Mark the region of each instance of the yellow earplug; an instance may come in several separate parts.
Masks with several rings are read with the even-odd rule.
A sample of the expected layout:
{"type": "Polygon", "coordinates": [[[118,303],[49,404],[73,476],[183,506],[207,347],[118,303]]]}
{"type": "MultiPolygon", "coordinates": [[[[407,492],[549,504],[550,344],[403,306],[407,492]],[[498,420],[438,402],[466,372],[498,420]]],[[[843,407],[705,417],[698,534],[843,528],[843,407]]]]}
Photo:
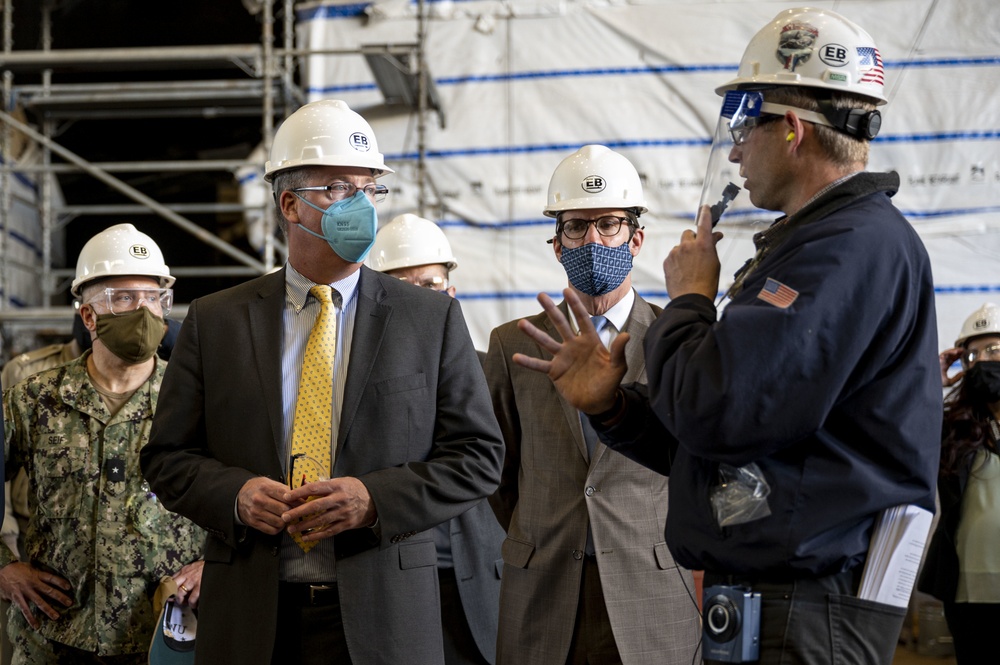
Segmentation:
{"type": "Polygon", "coordinates": [[[794,140],[795,139],[795,135],[794,131],[790,131],[787,135],[786,138],[786,142],[790,142],[794,140]]]}

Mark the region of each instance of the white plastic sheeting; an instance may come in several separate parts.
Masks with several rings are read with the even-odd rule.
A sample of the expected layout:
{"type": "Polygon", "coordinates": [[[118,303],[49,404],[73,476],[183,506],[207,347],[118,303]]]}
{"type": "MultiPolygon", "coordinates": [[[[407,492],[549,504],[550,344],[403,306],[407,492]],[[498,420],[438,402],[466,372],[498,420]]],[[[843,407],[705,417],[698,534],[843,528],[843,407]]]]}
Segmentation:
{"type": "MultiPolygon", "coordinates": [[[[633,274],[637,291],[655,303],[667,302],[660,264],[684,228],[690,228],[700,192],[721,100],[712,90],[733,76],[744,47],[756,31],[792,3],[675,1],[593,2],[589,1],[453,1],[430,2],[426,57],[444,112],[444,128],[435,113],[428,118],[426,141],[428,183],[439,205],[424,212],[444,227],[460,264],[453,277],[477,347],[485,350],[490,330],[502,322],[536,312],[538,290],[558,295],[567,279],[545,240],[552,236],[553,221],[541,215],[549,176],[562,158],[586,143],[604,143],[628,156],[642,176],[650,212],[642,217],[647,236],[633,274]]],[[[885,65],[888,96],[882,132],[872,147],[871,170],[898,170],[903,186],[894,201],[923,236],[935,268],[941,348],[949,347],[965,316],[986,300],[1000,300],[1000,5],[994,0],[867,0],[808,3],[837,11],[865,27],[879,46],[885,65]]],[[[360,55],[313,55],[302,65],[310,99],[342,98],[371,121],[381,149],[397,173],[383,180],[394,192],[380,208],[381,222],[416,208],[417,126],[413,114],[387,112],[368,66],[360,55]]],[[[417,2],[406,0],[368,3],[325,2],[300,5],[296,14],[300,47],[351,49],[365,45],[415,42],[417,2]]],[[[752,252],[751,236],[772,218],[737,214],[722,221],[723,285],[752,252]]],[[[872,298],[880,298],[878,284],[872,284],[872,298]]]]}
{"type": "MultiPolygon", "coordinates": [[[[43,298],[42,282],[39,278],[44,254],[44,235],[39,214],[40,186],[35,178],[18,172],[11,172],[8,178],[10,209],[5,219],[6,227],[0,229],[4,236],[2,288],[0,294],[3,308],[18,308],[39,306],[43,298]]],[[[16,159],[6,158],[12,166],[25,166],[37,164],[42,156],[34,143],[16,159]]],[[[55,232],[52,244],[53,262],[62,262],[62,232],[55,232]]],[[[61,191],[55,185],[53,202],[57,206],[62,203],[61,191]]]]}

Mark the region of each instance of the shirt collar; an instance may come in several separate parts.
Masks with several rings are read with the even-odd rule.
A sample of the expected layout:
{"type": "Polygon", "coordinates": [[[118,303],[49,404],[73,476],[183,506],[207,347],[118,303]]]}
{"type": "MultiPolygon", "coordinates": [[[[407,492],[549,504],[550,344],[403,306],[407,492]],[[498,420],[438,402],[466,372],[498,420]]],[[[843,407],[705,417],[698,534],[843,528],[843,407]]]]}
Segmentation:
{"type": "MultiPolygon", "coordinates": [[[[286,263],[285,279],[286,285],[286,294],[296,313],[300,312],[307,302],[310,288],[317,284],[300,274],[290,263],[286,263]]],[[[330,284],[334,291],[334,301],[336,306],[342,308],[351,301],[357,290],[361,270],[356,270],[343,279],[330,284]]]]}
{"type": "MultiPolygon", "coordinates": [[[[753,236],[753,241],[757,250],[767,248],[771,245],[773,240],[795,216],[794,214],[781,217],[765,230],[758,233],[753,236]]],[[[825,186],[811,197],[799,210],[804,209],[812,203],[833,189],[851,178],[862,171],[858,171],[841,177],[825,186]]]]}
{"type": "Polygon", "coordinates": [[[635,293],[634,289],[629,289],[623,298],[603,314],[609,322],[614,325],[616,331],[622,331],[632,310],[635,298],[635,293]]]}
{"type": "MultiPolygon", "coordinates": [[[[614,305],[607,311],[603,315],[614,327],[617,332],[622,331],[627,321],[632,309],[635,299],[635,290],[631,287],[624,296],[614,305]]],[[[576,332],[579,328],[574,314],[572,308],[567,307],[571,322],[571,328],[576,332]]]]}

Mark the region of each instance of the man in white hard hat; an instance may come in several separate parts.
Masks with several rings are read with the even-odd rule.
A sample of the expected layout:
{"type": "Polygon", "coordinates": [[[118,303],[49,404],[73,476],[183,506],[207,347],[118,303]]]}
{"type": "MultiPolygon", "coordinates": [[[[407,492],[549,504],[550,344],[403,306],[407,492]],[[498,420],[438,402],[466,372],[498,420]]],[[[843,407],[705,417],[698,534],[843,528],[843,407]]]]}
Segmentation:
{"type": "Polygon", "coordinates": [[[477,357],[458,303],[361,265],[375,238],[378,217],[374,206],[388,191],[377,179],[389,173],[369,123],[340,100],[308,103],[286,119],[276,132],[264,178],[272,184],[279,219],[287,238],[288,260],[283,269],[191,303],[164,382],[162,403],[142,459],[144,472],[163,503],[207,528],[206,561],[196,654],[197,662],[254,664],[317,663],[440,663],[444,662],[433,527],[462,513],[496,489],[503,448],[477,357]]]}
{"type": "MultiPolygon", "coordinates": [[[[19,354],[3,365],[0,375],[0,384],[13,386],[28,377],[45,370],[63,365],[77,358],[86,350],[91,348],[91,334],[84,324],[79,312],[74,312],[72,327],[72,338],[67,342],[53,344],[19,354]]],[[[26,471],[22,468],[13,479],[4,483],[5,505],[0,536],[13,553],[20,558],[22,529],[26,528],[30,515],[28,500],[29,487],[26,471]]],[[[6,632],[7,610],[10,601],[0,598],[0,664],[9,662],[12,657],[13,648],[6,632]]],[[[168,360],[172,345],[180,326],[179,322],[169,319],[167,323],[167,331],[156,353],[162,360],[168,360]]]]}
{"type": "MultiPolygon", "coordinates": [[[[805,8],[782,11],[748,45],[735,79],[720,87],[733,140],[728,159],[738,164],[752,204],[784,215],[754,238],[758,252],[737,275],[721,316],[716,309],[720,267],[709,205],[699,211],[696,232],[686,230],[663,264],[670,302],[647,333],[644,345],[649,387],[618,387],[628,367],[624,334],[606,350],[587,319],[578,338],[548,297],[540,296],[564,340],[562,345],[537,327],[525,327],[553,359],[518,356],[516,362],[548,373],[569,402],[586,413],[605,442],[671,477],[666,542],[679,564],[705,570],[705,629],[702,654],[709,662],[757,659],[762,663],[891,663],[915,572],[906,569],[882,580],[893,596],[858,598],[877,519],[902,505],[916,527],[906,541],[922,542],[933,510],[942,412],[932,275],[928,256],[916,232],[890,201],[900,184],[897,174],[865,172],[869,143],[881,124],[877,106],[885,102],[882,59],[874,42],[861,28],[833,11],[805,8]]],[[[585,305],[570,292],[571,311],[584,315],[585,305]]]]}
{"type": "MultiPolygon", "coordinates": [[[[495,662],[500,584],[500,548],[505,535],[485,499],[462,514],[437,526],[433,532],[438,554],[438,573],[440,585],[443,633],[446,665],[491,665],[495,662]]],[[[369,257],[370,267],[416,286],[455,296],[456,289],[449,276],[458,264],[446,235],[433,221],[409,213],[398,216],[380,229],[369,257]]]]}
{"type": "MultiPolygon", "coordinates": [[[[690,664],[698,639],[698,613],[689,593],[695,586],[690,572],[679,568],[667,551],[662,537],[668,505],[668,479],[601,444],[584,417],[558,394],[550,381],[511,362],[513,353],[538,355],[538,346],[513,321],[497,327],[491,334],[485,369],[506,446],[503,476],[491,503],[507,533],[501,589],[498,663],[502,665],[607,664],[690,664]]],[[[588,145],[562,160],[551,177],[545,214],[556,219],[552,246],[568,277],[569,289],[584,305],[587,320],[597,316],[605,343],[626,332],[641,339],[661,309],[645,302],[632,287],[631,270],[645,237],[638,217],[647,211],[639,174],[627,158],[602,145],[588,145]]],[[[630,372],[626,380],[646,382],[639,345],[629,347],[630,372]]],[[[557,335],[542,312],[526,320],[557,335]]]]}
{"type": "Polygon", "coordinates": [[[29,516],[21,562],[6,545],[0,545],[0,591],[19,609],[9,615],[15,663],[59,662],[145,663],[156,620],[152,610],[152,593],[163,575],[172,575],[187,591],[180,602],[198,602],[204,532],[187,520],[165,509],[140,475],[139,454],[147,439],[166,364],[154,355],[165,331],[164,318],[171,306],[173,279],[155,242],[130,224],[119,224],[89,239],[78,259],[72,294],[81,301],[79,314],[92,339],[92,348],[68,364],[38,373],[8,389],[4,395],[7,477],[24,468],[29,479],[29,516]]]}
{"type": "Polygon", "coordinates": [[[434,222],[407,212],[396,217],[379,230],[369,257],[371,268],[398,278],[411,284],[455,296],[456,288],[450,283],[450,272],[457,268],[458,263],[453,254],[450,243],[444,233],[434,222]]]}

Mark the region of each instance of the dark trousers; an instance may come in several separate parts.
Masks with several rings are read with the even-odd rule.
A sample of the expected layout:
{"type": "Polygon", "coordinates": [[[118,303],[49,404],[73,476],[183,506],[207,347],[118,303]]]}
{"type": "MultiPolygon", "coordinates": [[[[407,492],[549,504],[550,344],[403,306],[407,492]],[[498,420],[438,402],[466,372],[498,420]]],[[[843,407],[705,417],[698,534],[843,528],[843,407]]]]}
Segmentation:
{"type": "Polygon", "coordinates": [[[350,665],[351,661],[345,637],[340,604],[335,584],[327,584],[328,589],[310,593],[309,585],[286,583],[280,583],[276,641],[271,660],[272,665],[285,665],[292,663],[299,665],[350,665]]]}
{"type": "Polygon", "coordinates": [[[957,665],[969,665],[987,662],[991,658],[985,654],[995,654],[997,641],[996,631],[1000,625],[1000,604],[984,603],[957,603],[952,602],[944,604],[945,617],[954,641],[957,665]]]}
{"type": "Polygon", "coordinates": [[[607,611],[596,558],[589,555],[584,557],[583,574],[576,622],[566,665],[620,665],[622,661],[617,647],[607,611]]]}
{"type": "Polygon", "coordinates": [[[734,583],[751,587],[752,591],[761,593],[760,665],[891,665],[906,609],[858,599],[856,593],[860,571],[849,571],[837,575],[786,582],[767,582],[749,579],[734,579],[706,573],[704,583],[706,589],[716,584],[734,583]]]}
{"type": "Polygon", "coordinates": [[[445,661],[445,665],[490,665],[480,652],[466,618],[453,568],[438,568],[445,661]]]}

